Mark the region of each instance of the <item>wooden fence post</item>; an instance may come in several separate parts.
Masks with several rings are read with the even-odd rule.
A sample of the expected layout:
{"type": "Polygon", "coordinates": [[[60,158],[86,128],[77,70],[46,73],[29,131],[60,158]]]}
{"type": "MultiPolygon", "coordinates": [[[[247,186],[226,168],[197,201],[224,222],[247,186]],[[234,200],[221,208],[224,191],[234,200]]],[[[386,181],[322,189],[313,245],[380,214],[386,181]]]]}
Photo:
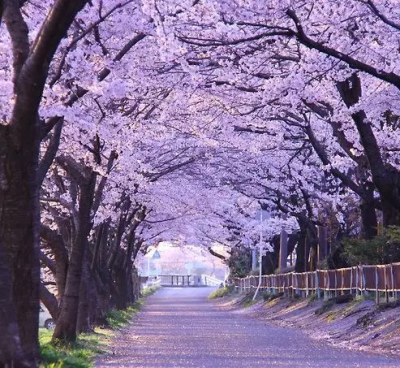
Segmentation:
{"type": "Polygon", "coordinates": [[[337,297],[337,287],[338,289],[337,280],[337,271],[335,268],[334,272],[335,280],[335,291],[334,289],[335,293],[335,297],[337,297]]]}
{"type": "Polygon", "coordinates": [[[326,292],[326,298],[329,299],[331,295],[331,288],[329,272],[327,270],[326,272],[326,279],[327,277],[326,287],[327,291],[326,292]]]}
{"type": "Polygon", "coordinates": [[[380,298],[379,297],[379,290],[378,286],[379,280],[378,268],[379,267],[375,266],[375,277],[376,289],[375,287],[376,293],[376,304],[379,305],[380,298]]]}
{"type": "Polygon", "coordinates": [[[356,278],[355,282],[356,286],[356,297],[358,296],[359,292],[358,285],[359,287],[359,269],[357,264],[356,269],[356,278]]]}
{"type": "Polygon", "coordinates": [[[350,270],[350,294],[353,295],[353,266],[350,270]]]}
{"type": "MultiPolygon", "coordinates": [[[[334,296],[343,295],[345,290],[349,290],[352,295],[366,295],[368,291],[375,292],[375,298],[376,304],[380,304],[380,292],[385,293],[385,299],[388,304],[392,295],[395,300],[399,297],[396,282],[398,276],[396,272],[400,272],[400,263],[383,265],[365,266],[368,269],[375,270],[375,287],[369,284],[367,289],[366,279],[371,276],[365,273],[363,265],[336,270],[324,270],[308,271],[300,273],[292,272],[289,274],[267,275],[263,276],[261,284],[262,288],[267,290],[274,295],[282,291],[286,296],[298,293],[305,298],[309,296],[311,292],[316,294],[318,299],[324,297],[324,299],[334,296]],[[350,279],[348,284],[344,276],[350,270],[350,279]],[[338,283],[338,272],[341,272],[341,284],[338,283]],[[384,268],[382,277],[379,274],[382,266],[384,268]]],[[[254,276],[248,276],[244,278],[235,278],[235,290],[238,289],[238,292],[250,291],[254,288],[253,281],[255,280],[254,276]]],[[[170,277],[172,286],[179,285],[181,279],[184,286],[187,279],[187,286],[191,283],[191,275],[172,275],[164,277],[170,277]]]]}
{"type": "Polygon", "coordinates": [[[393,297],[396,302],[397,298],[397,294],[394,278],[394,272],[393,265],[392,263],[390,264],[391,268],[391,277],[392,287],[392,291],[393,297]]]}
{"type": "Polygon", "coordinates": [[[305,273],[306,279],[306,297],[308,297],[309,293],[309,281],[308,272],[305,273]]]}
{"type": "Polygon", "coordinates": [[[384,276],[385,292],[385,296],[386,302],[388,305],[389,301],[388,285],[387,283],[387,267],[385,264],[384,272],[384,276]]]}
{"type": "Polygon", "coordinates": [[[364,268],[365,267],[361,266],[362,276],[361,274],[362,278],[362,281],[361,279],[362,285],[363,295],[366,295],[367,292],[366,287],[366,282],[365,277],[364,268]]]}

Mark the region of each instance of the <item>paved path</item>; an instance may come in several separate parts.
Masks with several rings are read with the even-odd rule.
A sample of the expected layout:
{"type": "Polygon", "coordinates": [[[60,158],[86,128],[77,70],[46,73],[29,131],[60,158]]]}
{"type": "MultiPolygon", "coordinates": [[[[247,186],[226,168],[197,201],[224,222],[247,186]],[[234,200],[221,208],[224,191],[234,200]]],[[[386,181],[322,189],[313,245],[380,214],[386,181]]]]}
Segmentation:
{"type": "Polygon", "coordinates": [[[359,352],[336,349],[310,339],[299,330],[288,328],[281,328],[226,311],[221,311],[206,299],[211,289],[201,288],[164,288],[146,300],[146,305],[133,324],[115,342],[114,355],[103,357],[97,363],[97,368],[114,367],[159,368],[225,368],[314,367],[325,368],[336,367],[345,368],[356,367],[369,368],[400,367],[400,361],[359,352]]]}

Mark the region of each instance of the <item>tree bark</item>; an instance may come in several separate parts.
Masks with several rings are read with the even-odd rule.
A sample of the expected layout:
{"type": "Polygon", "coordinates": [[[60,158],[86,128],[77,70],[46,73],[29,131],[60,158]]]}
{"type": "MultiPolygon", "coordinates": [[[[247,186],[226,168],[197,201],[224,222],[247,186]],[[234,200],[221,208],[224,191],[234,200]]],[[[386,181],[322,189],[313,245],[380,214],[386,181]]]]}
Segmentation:
{"type": "MultiPolygon", "coordinates": [[[[351,115],[358,131],[363,148],[368,161],[374,183],[379,193],[382,204],[383,218],[383,223],[384,227],[392,225],[400,225],[400,172],[390,165],[384,163],[379,146],[376,140],[371,124],[367,121],[367,117],[364,111],[360,110],[351,115]]],[[[337,88],[345,104],[349,107],[354,106],[359,100],[362,94],[361,81],[358,75],[355,73],[345,81],[338,83],[337,88]]]]}
{"type": "Polygon", "coordinates": [[[43,283],[41,283],[40,286],[40,300],[45,306],[48,310],[52,317],[54,321],[56,321],[58,317],[58,301],[56,297],[49,291],[43,283]]]}
{"type": "Polygon", "coordinates": [[[92,172],[88,180],[80,184],[79,213],[79,224],[76,238],[71,250],[68,272],[64,294],[61,301],[59,316],[53,336],[53,341],[62,340],[68,342],[72,342],[76,341],[77,333],[77,324],[80,288],[83,269],[83,263],[88,236],[91,228],[91,212],[94,195],[94,190],[96,179],[96,174],[92,172]]]}
{"type": "Polygon", "coordinates": [[[60,301],[64,293],[67,274],[68,266],[68,252],[63,239],[56,231],[52,230],[45,225],[41,225],[40,230],[40,234],[42,238],[53,252],[56,266],[56,270],[55,277],[57,289],[57,297],[60,301]]]}
{"type": "Polygon", "coordinates": [[[15,306],[13,305],[12,286],[12,277],[9,263],[0,238],[0,303],[1,307],[0,320],[0,367],[8,367],[26,368],[32,366],[24,357],[19,338],[17,318],[15,311],[15,306]]]}
{"type": "Polygon", "coordinates": [[[362,237],[365,239],[371,239],[377,235],[378,223],[376,213],[375,204],[370,201],[366,201],[362,200],[360,206],[362,225],[362,237]]]}
{"type": "Polygon", "coordinates": [[[296,257],[295,272],[305,272],[306,270],[306,232],[305,230],[300,228],[299,236],[296,251],[296,257]]]}
{"type": "Polygon", "coordinates": [[[38,236],[39,220],[39,190],[36,180],[36,168],[38,163],[39,143],[35,136],[35,129],[31,128],[14,144],[9,126],[2,126],[0,130],[0,144],[1,148],[0,163],[1,170],[0,203],[1,212],[0,223],[0,232],[6,256],[10,263],[13,288],[13,300],[16,311],[17,320],[22,349],[28,360],[34,367],[39,356],[38,341],[38,324],[40,269],[39,256],[39,240],[38,236]]]}
{"type": "Polygon", "coordinates": [[[88,252],[86,249],[84,260],[81,283],[80,286],[79,307],[77,321],[77,332],[82,333],[93,332],[90,315],[91,305],[91,298],[92,290],[90,270],[90,265],[88,256],[88,252]]]}
{"type": "MultiPolygon", "coordinates": [[[[38,328],[40,270],[39,255],[39,186],[37,172],[39,165],[39,149],[42,127],[38,112],[50,63],[58,46],[76,15],[87,2],[83,0],[71,2],[67,0],[56,0],[44,22],[32,47],[29,46],[28,29],[19,8],[22,2],[7,0],[2,2],[1,16],[6,25],[12,43],[13,59],[14,106],[9,124],[0,126],[0,240],[5,256],[10,265],[10,280],[4,280],[6,286],[12,284],[12,303],[16,310],[16,320],[19,328],[13,331],[14,337],[21,342],[22,354],[15,354],[14,366],[36,366],[39,355],[38,328]]],[[[7,309],[10,305],[1,303],[0,309],[7,309]]],[[[14,352],[18,352],[18,346],[14,347],[14,352]]]]}

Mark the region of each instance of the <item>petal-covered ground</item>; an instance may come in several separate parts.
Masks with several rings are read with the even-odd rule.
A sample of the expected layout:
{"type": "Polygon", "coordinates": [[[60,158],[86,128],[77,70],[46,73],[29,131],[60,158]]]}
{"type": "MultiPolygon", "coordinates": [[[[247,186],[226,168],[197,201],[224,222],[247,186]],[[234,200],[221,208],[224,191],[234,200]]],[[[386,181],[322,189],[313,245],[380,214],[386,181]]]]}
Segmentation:
{"type": "Polygon", "coordinates": [[[133,323],[114,339],[110,354],[101,357],[95,366],[99,368],[114,367],[158,368],[219,368],[294,367],[316,367],[323,368],[338,367],[342,368],[355,367],[400,367],[400,361],[392,358],[334,348],[318,341],[312,340],[299,330],[280,327],[228,311],[219,309],[206,299],[211,290],[207,288],[163,288],[147,299],[146,304],[133,323]]]}

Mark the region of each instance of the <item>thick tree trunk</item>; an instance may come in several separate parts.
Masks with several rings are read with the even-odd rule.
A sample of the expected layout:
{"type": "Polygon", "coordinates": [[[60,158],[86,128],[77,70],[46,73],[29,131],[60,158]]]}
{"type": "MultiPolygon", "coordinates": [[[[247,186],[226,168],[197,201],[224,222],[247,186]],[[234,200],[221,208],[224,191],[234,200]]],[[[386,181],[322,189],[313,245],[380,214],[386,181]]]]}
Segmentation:
{"type": "Polygon", "coordinates": [[[296,257],[295,272],[305,272],[306,270],[306,231],[301,229],[299,235],[298,242],[296,250],[296,257]]]}
{"type": "Polygon", "coordinates": [[[132,286],[134,299],[133,302],[135,302],[139,299],[141,291],[141,286],[140,277],[136,268],[134,266],[131,274],[132,278],[132,286]]]}
{"type": "Polygon", "coordinates": [[[108,258],[107,257],[108,238],[110,231],[109,220],[103,224],[102,231],[97,235],[102,237],[98,242],[99,244],[98,250],[94,252],[94,257],[91,266],[91,272],[93,279],[96,300],[94,315],[93,317],[96,324],[102,325],[106,325],[106,314],[110,307],[111,284],[112,280],[110,271],[107,267],[108,258]]]}
{"type": "Polygon", "coordinates": [[[41,237],[47,244],[54,254],[54,258],[56,266],[55,278],[56,282],[57,290],[57,297],[60,301],[64,293],[67,274],[68,266],[68,252],[63,239],[61,235],[47,227],[48,226],[41,225],[40,232],[41,237]]]}
{"type": "MultiPolygon", "coordinates": [[[[97,302],[96,303],[93,317],[94,321],[97,325],[107,325],[106,318],[107,312],[110,308],[110,283],[102,281],[100,276],[96,270],[96,274],[94,274],[94,281],[96,297],[97,302]]],[[[109,278],[107,276],[107,281],[109,278]]]]}
{"type": "Polygon", "coordinates": [[[56,321],[58,317],[58,311],[59,311],[57,298],[48,290],[44,284],[40,284],[40,300],[48,310],[52,317],[54,321],[56,321]]]}
{"type": "Polygon", "coordinates": [[[13,303],[12,290],[12,276],[8,260],[3,248],[0,237],[0,304],[1,308],[0,319],[0,367],[30,367],[30,365],[24,358],[19,339],[19,330],[15,310],[13,303]]]}
{"type": "MultiPolygon", "coordinates": [[[[128,305],[127,300],[127,296],[126,292],[127,288],[127,279],[126,271],[122,264],[123,263],[119,260],[114,263],[114,266],[112,271],[113,283],[113,291],[112,298],[115,303],[117,310],[122,310],[126,309],[128,305]]],[[[120,258],[121,254],[116,257],[120,258]]],[[[119,253],[123,251],[121,249],[119,253]]]]}
{"type": "Polygon", "coordinates": [[[371,239],[377,235],[377,231],[378,225],[375,206],[374,203],[369,202],[365,201],[362,201],[360,206],[362,225],[362,237],[365,239],[371,239]]]}
{"type": "Polygon", "coordinates": [[[39,356],[38,339],[39,284],[40,280],[39,245],[39,204],[38,189],[36,177],[36,168],[38,164],[39,140],[35,138],[35,125],[15,143],[10,130],[8,126],[0,126],[0,208],[1,212],[0,223],[0,234],[7,260],[10,262],[13,287],[13,303],[16,309],[17,322],[19,327],[19,336],[25,357],[34,365],[39,356]]]}
{"type": "MultiPolygon", "coordinates": [[[[382,157],[381,152],[371,125],[368,121],[366,113],[362,110],[352,113],[352,117],[359,134],[361,143],[368,161],[374,183],[379,193],[382,204],[383,218],[383,223],[384,227],[392,225],[400,225],[400,172],[395,168],[390,165],[385,163],[382,157]]],[[[351,77],[346,80],[337,84],[338,90],[344,102],[349,108],[358,103],[362,95],[362,91],[361,80],[355,72],[351,77]]]]}
{"type": "Polygon", "coordinates": [[[93,331],[90,324],[89,307],[90,300],[89,296],[90,288],[89,284],[90,282],[89,265],[87,253],[86,249],[83,265],[82,273],[82,277],[80,286],[79,305],[77,321],[77,332],[80,333],[85,332],[89,332],[93,331]]]}
{"type": "Polygon", "coordinates": [[[79,217],[79,226],[76,239],[72,246],[65,291],[61,301],[59,316],[53,336],[53,341],[62,340],[66,342],[72,342],[76,341],[77,333],[76,329],[77,325],[80,289],[85,251],[87,244],[87,240],[91,227],[91,212],[96,176],[93,172],[88,181],[80,184],[79,217]]]}
{"type": "MultiPolygon", "coordinates": [[[[17,1],[1,2],[1,18],[5,23],[12,43],[13,61],[14,105],[9,125],[0,125],[0,241],[4,250],[5,258],[10,265],[13,304],[15,308],[23,357],[29,365],[36,368],[39,355],[38,327],[40,271],[39,254],[39,224],[40,220],[38,171],[39,147],[44,128],[39,119],[38,113],[50,63],[58,46],[76,15],[85,6],[86,0],[73,1],[56,0],[43,24],[31,49],[29,39],[29,31],[21,12],[20,7],[23,2],[17,1]]],[[[13,367],[25,365],[17,355],[13,367]]],[[[6,310],[10,305],[0,305],[1,311],[6,310]]],[[[15,335],[18,339],[18,331],[14,331],[15,335]]],[[[9,280],[4,280],[7,286],[9,280]]]]}

